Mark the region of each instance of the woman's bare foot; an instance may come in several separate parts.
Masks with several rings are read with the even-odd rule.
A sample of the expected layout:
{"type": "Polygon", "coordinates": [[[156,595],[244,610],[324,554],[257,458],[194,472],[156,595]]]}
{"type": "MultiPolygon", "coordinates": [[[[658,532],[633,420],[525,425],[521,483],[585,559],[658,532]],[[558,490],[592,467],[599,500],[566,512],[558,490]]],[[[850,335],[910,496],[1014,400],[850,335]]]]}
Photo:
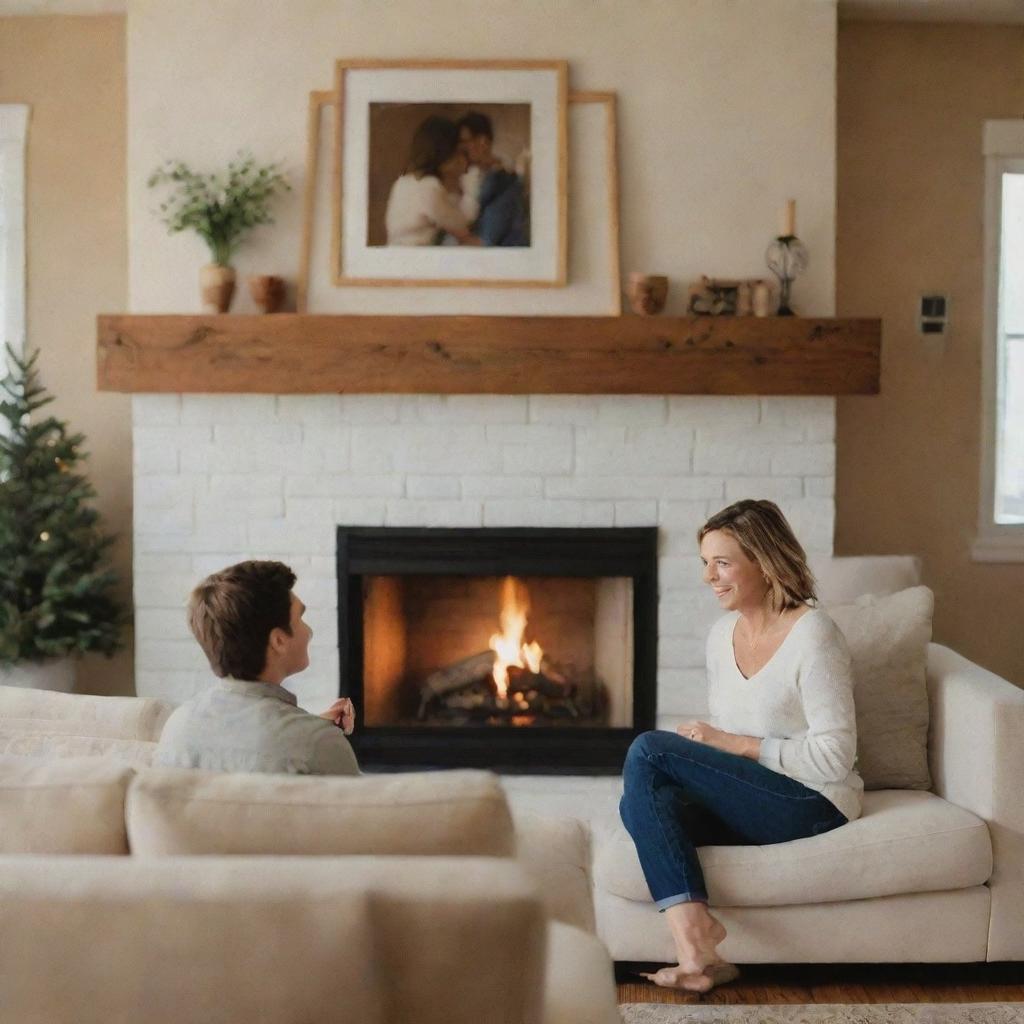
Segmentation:
{"type": "Polygon", "coordinates": [[[709,913],[706,903],[693,901],[677,904],[668,908],[665,913],[676,947],[678,964],[644,976],[659,986],[698,993],[706,992],[717,985],[734,980],[738,975],[738,970],[719,956],[716,947],[726,938],[726,928],[709,913]]]}
{"type": "Polygon", "coordinates": [[[697,976],[703,973],[706,967],[723,962],[715,948],[726,938],[726,928],[709,913],[706,904],[698,902],[687,902],[668,907],[665,914],[675,943],[678,961],[678,970],[685,976],[697,976]]]}
{"type": "Polygon", "coordinates": [[[739,976],[739,971],[735,966],[724,961],[718,961],[707,965],[700,973],[687,973],[679,966],[667,966],[651,974],[641,972],[641,976],[653,982],[658,986],[697,993],[704,993],[711,990],[715,986],[733,981],[739,976]]]}
{"type": "Polygon", "coordinates": [[[697,993],[708,992],[712,986],[710,978],[703,973],[693,974],[685,974],[680,966],[666,966],[653,973],[647,973],[641,972],[641,976],[661,987],[697,993]]]}

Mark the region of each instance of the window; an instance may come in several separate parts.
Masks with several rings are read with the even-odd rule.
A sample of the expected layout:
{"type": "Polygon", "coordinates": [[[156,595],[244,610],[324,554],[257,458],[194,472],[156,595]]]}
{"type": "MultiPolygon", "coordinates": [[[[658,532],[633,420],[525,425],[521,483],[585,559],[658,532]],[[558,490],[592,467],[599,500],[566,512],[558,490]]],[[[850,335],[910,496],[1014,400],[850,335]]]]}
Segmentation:
{"type": "Polygon", "coordinates": [[[19,352],[24,348],[25,317],[25,147],[29,108],[24,105],[0,105],[0,353],[7,341],[19,352]]]}
{"type": "Polygon", "coordinates": [[[985,122],[984,149],[986,164],[984,333],[983,343],[982,462],[978,536],[972,550],[975,561],[1024,561],[1024,120],[985,122]]]}
{"type": "Polygon", "coordinates": [[[1018,173],[1006,172],[1002,174],[1002,201],[997,360],[997,395],[995,521],[1001,524],[1024,524],[1024,169],[1018,173]]]}

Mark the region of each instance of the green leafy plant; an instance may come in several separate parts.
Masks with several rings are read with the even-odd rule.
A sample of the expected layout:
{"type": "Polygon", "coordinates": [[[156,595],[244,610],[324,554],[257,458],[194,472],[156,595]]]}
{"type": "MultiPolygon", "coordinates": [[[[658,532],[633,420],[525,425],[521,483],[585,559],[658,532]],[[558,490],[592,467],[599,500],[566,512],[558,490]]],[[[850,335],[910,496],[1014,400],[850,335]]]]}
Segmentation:
{"type": "Polygon", "coordinates": [[[274,222],[268,210],[272,199],[291,188],[277,163],[259,166],[251,154],[241,153],[222,173],[197,173],[182,161],[169,161],[152,173],[147,183],[150,188],[168,186],[171,192],[159,206],[161,218],[172,234],[191,228],[207,243],[215,264],[227,267],[242,238],[254,227],[274,222]]]}
{"type": "Polygon", "coordinates": [[[38,416],[39,410],[54,400],[40,383],[36,367],[38,352],[23,360],[8,346],[8,372],[0,382],[0,629],[0,665],[96,651],[109,655],[118,649],[125,616],[112,592],[117,579],[106,563],[106,552],[114,539],[100,531],[98,514],[89,504],[96,494],[88,480],[75,469],[83,457],[83,435],[70,433],[66,424],[52,416],[38,416]]]}

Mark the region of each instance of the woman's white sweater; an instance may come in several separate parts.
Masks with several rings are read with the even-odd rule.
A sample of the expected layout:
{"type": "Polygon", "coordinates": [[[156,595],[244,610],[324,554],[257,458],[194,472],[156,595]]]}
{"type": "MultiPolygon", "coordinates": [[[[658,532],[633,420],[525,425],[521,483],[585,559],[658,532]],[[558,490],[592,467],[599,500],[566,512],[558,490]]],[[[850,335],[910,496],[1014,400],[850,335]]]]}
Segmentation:
{"type": "Polygon", "coordinates": [[[418,178],[412,174],[405,174],[395,181],[390,192],[385,214],[388,246],[425,246],[435,244],[441,232],[461,232],[468,229],[468,221],[436,176],[424,175],[418,178]]]}
{"type": "Polygon", "coordinates": [[[795,622],[773,657],[749,679],[738,670],[732,638],[740,613],[726,614],[713,625],[707,643],[707,670],[709,686],[709,708],[713,725],[728,732],[762,738],[758,763],[796,780],[830,800],[850,821],[860,816],[863,782],[854,770],[856,757],[856,730],[851,659],[844,637],[830,617],[821,609],[812,609],[795,622]]]}

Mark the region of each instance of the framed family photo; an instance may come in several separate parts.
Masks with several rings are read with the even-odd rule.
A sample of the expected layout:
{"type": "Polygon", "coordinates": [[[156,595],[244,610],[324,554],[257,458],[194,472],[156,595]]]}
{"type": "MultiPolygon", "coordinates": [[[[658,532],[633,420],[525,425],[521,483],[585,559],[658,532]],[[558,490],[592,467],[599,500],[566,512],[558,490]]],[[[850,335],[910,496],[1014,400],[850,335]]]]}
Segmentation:
{"type": "Polygon", "coordinates": [[[332,197],[332,269],[335,285],[563,287],[567,281],[567,127],[568,69],[565,61],[338,60],[334,96],[335,119],[332,197]]]}
{"type": "Polygon", "coordinates": [[[297,313],[382,315],[619,316],[622,312],[619,199],[617,101],[615,93],[602,91],[570,92],[568,106],[568,280],[563,288],[514,288],[505,286],[423,287],[337,286],[334,275],[332,220],[336,118],[333,88],[310,92],[307,113],[307,152],[296,292],[297,313]]]}

